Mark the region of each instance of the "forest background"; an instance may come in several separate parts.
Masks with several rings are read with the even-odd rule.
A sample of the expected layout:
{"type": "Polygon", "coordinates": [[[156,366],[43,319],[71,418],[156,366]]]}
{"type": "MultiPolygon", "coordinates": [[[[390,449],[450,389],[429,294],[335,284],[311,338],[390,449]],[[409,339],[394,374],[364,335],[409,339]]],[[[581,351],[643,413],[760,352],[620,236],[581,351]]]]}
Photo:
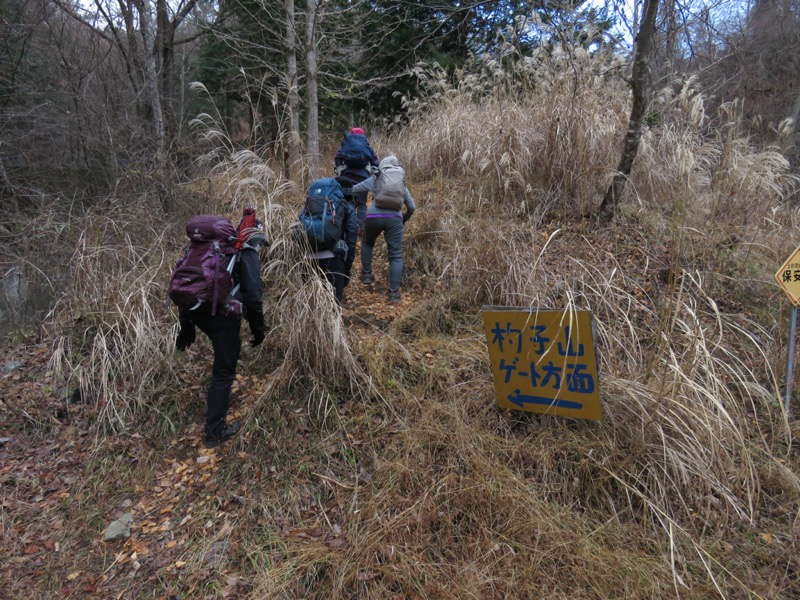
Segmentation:
{"type": "Polygon", "coordinates": [[[783,404],[789,303],[772,276],[799,242],[797,121],[800,110],[800,4],[797,0],[600,2],[309,1],[15,0],[0,0],[0,261],[2,268],[3,387],[0,396],[0,596],[135,598],[797,598],[800,484],[794,439],[798,426],[783,404]],[[187,353],[175,353],[176,314],[164,301],[171,268],[185,243],[184,224],[196,212],[224,213],[234,219],[250,204],[263,216],[270,240],[261,260],[270,333],[262,348],[244,349],[232,412],[246,424],[236,440],[212,452],[198,445],[211,350],[203,339],[187,353]],[[351,282],[340,310],[288,234],[310,180],[328,175],[343,132],[364,126],[379,156],[398,155],[419,208],[405,230],[404,300],[396,308],[384,302],[380,262],[372,288],[351,282]],[[593,311],[604,419],[593,423],[497,409],[480,310],[485,305],[593,311]],[[105,541],[105,526],[125,514],[131,518],[129,535],[105,541]]]}

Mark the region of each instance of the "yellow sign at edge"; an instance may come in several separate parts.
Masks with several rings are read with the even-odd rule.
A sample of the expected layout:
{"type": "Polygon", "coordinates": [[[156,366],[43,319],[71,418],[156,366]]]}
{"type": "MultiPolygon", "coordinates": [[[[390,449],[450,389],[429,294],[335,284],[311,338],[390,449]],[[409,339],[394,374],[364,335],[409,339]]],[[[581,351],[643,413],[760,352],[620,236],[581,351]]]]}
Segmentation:
{"type": "Polygon", "coordinates": [[[599,394],[599,382],[592,327],[591,312],[584,310],[531,310],[512,308],[484,307],[482,313],[494,380],[497,405],[502,408],[567,417],[598,420],[602,418],[599,394]]]}
{"type": "Polygon", "coordinates": [[[786,293],[793,305],[797,306],[800,301],[800,245],[795,250],[779,269],[775,274],[775,278],[778,283],[786,293]]]}

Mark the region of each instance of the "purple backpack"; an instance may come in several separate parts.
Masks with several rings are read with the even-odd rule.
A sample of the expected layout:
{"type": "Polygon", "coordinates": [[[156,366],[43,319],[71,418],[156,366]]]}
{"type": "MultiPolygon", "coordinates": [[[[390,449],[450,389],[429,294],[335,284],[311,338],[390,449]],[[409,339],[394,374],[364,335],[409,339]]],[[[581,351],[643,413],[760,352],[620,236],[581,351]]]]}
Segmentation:
{"type": "Polygon", "coordinates": [[[229,220],[221,215],[200,215],[192,218],[186,225],[186,233],[191,241],[182,258],[177,261],[170,284],[169,297],[181,310],[194,310],[205,304],[210,308],[210,315],[216,315],[219,311],[227,315],[240,313],[242,305],[231,298],[235,292],[233,277],[233,269],[238,252],[236,248],[237,232],[229,220]]]}

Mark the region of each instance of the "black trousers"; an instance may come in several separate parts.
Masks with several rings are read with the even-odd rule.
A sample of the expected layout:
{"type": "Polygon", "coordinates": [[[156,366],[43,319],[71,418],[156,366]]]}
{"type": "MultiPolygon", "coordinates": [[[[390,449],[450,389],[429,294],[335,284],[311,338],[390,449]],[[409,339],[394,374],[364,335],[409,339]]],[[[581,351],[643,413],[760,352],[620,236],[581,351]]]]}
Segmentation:
{"type": "Polygon", "coordinates": [[[237,365],[241,348],[240,327],[242,318],[217,315],[213,316],[205,314],[192,314],[191,318],[193,323],[208,336],[212,344],[214,355],[212,374],[212,379],[208,389],[205,434],[209,436],[215,436],[221,434],[225,426],[227,413],[230,405],[230,392],[235,378],[237,365]]]}
{"type": "Polygon", "coordinates": [[[317,259],[318,266],[325,276],[328,282],[333,286],[336,300],[338,304],[342,304],[343,292],[347,282],[346,267],[344,259],[337,257],[326,258],[317,259]]]}

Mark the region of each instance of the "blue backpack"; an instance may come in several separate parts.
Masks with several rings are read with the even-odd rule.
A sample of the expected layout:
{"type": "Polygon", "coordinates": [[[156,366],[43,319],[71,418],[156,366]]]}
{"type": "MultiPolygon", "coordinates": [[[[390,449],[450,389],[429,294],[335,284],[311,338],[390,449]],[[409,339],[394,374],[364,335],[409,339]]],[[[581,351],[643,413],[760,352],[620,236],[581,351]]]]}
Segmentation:
{"type": "Polygon", "coordinates": [[[346,138],[340,150],[340,155],[347,167],[356,169],[363,168],[369,164],[372,157],[372,153],[367,139],[365,135],[351,133],[346,138]]]}
{"type": "Polygon", "coordinates": [[[345,209],[340,205],[345,201],[343,192],[339,183],[334,178],[323,178],[313,182],[307,191],[304,207],[299,215],[300,229],[305,235],[301,236],[301,241],[305,240],[312,251],[332,250],[336,244],[343,236],[343,220],[345,216],[345,209]]]}

